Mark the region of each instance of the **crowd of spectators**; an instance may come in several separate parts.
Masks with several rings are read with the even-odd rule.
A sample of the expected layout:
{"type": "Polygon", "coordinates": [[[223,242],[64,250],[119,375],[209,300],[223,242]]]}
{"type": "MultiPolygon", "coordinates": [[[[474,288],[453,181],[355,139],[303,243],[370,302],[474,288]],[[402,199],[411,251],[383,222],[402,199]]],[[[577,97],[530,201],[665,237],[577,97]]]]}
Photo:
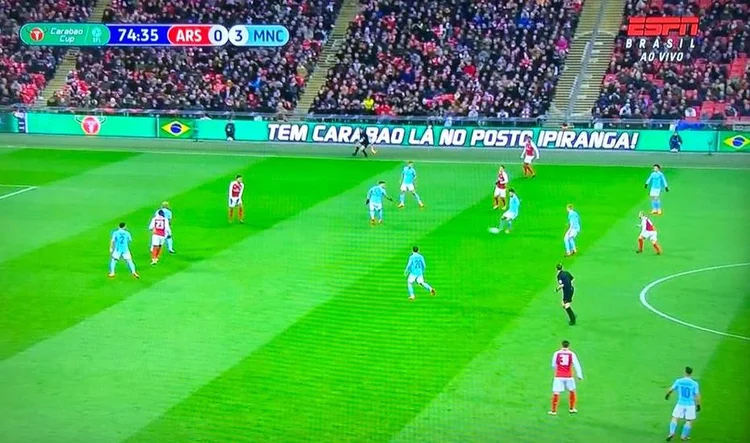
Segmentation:
{"type": "Polygon", "coordinates": [[[220,48],[173,48],[159,47],[143,48],[121,47],[82,50],[78,58],[76,71],[68,73],[66,87],[51,98],[49,105],[104,108],[120,108],[276,112],[293,109],[341,7],[342,0],[255,0],[251,2],[245,0],[115,0],[105,12],[104,21],[122,23],[194,23],[221,24],[228,28],[236,24],[282,24],[290,31],[290,42],[283,47],[256,49],[235,47],[230,44],[220,48]]]}
{"type": "Polygon", "coordinates": [[[318,114],[357,113],[410,116],[415,115],[484,117],[513,117],[532,118],[543,115],[547,110],[583,5],[580,0],[510,0],[501,2],[490,0],[363,0],[361,13],[350,26],[344,49],[338,55],[338,63],[330,70],[327,82],[315,100],[311,111],[318,114]]]}
{"type": "Polygon", "coordinates": [[[23,24],[34,22],[80,22],[87,21],[96,0],[0,0],[0,105],[29,104],[34,102],[54,74],[63,54],[62,50],[58,48],[25,46],[20,43],[19,30],[23,24]]]}
{"type": "Polygon", "coordinates": [[[607,74],[604,78],[600,95],[592,111],[595,118],[670,119],[727,119],[750,118],[750,73],[747,56],[750,51],[750,0],[628,0],[625,9],[625,20],[614,50],[607,74]],[[662,52],[683,53],[683,60],[666,61],[642,59],[643,54],[651,51],[651,44],[647,44],[645,49],[640,49],[638,44],[627,47],[625,34],[627,18],[633,16],[684,16],[700,16],[699,33],[694,39],[684,38],[683,48],[662,52]]]}

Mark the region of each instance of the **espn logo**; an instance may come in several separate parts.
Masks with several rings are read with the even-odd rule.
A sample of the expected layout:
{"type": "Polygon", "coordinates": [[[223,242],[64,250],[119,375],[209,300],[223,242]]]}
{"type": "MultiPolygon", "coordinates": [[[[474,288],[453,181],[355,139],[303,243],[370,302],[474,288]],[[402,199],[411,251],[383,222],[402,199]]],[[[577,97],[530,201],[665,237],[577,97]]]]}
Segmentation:
{"type": "Polygon", "coordinates": [[[627,32],[627,37],[666,37],[670,36],[674,33],[679,37],[695,37],[698,33],[699,18],[694,16],[688,16],[686,17],[630,17],[628,21],[627,32]]]}

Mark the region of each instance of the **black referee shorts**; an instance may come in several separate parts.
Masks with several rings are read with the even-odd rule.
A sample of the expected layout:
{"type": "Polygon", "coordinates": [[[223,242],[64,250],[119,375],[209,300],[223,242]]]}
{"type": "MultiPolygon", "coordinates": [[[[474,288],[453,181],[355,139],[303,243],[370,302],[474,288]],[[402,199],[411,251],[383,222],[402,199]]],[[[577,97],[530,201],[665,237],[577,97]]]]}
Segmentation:
{"type": "Polygon", "coordinates": [[[568,290],[563,289],[563,298],[562,296],[563,303],[571,303],[572,301],[573,296],[574,292],[574,289],[570,288],[572,289],[568,290]]]}

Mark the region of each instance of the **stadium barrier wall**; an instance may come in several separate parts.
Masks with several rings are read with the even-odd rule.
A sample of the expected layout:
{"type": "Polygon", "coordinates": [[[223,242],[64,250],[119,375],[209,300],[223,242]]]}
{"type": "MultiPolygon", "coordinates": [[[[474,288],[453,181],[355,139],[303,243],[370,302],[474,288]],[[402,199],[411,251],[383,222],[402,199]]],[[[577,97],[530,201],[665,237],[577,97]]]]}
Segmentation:
{"type": "MultiPolygon", "coordinates": [[[[451,126],[355,124],[305,122],[285,123],[279,122],[236,120],[234,140],[252,142],[334,143],[351,144],[358,140],[363,130],[374,144],[410,147],[519,148],[523,136],[530,135],[541,148],[554,149],[580,149],[642,151],[668,151],[672,131],[647,129],[632,130],[612,129],[595,130],[591,129],[505,128],[475,126],[471,127],[451,126]]],[[[168,115],[144,116],[110,116],[35,112],[24,114],[0,113],[0,132],[98,137],[126,137],[217,140],[226,140],[225,126],[230,120],[173,118],[168,115]]],[[[750,152],[750,132],[702,130],[682,131],[682,152],[750,152]]]]}

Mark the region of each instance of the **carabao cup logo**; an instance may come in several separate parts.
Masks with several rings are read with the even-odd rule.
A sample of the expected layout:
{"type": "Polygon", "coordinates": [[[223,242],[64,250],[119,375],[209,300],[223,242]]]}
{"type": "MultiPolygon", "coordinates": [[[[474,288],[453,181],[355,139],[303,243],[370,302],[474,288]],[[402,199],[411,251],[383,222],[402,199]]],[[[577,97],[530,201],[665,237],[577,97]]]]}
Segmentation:
{"type": "Polygon", "coordinates": [[[80,125],[82,130],[85,135],[93,136],[98,135],[100,131],[102,126],[106,122],[106,117],[88,116],[76,116],[75,119],[80,125]]]}
{"type": "Polygon", "coordinates": [[[45,35],[44,31],[40,28],[39,27],[35,27],[29,32],[29,36],[31,40],[35,42],[39,42],[44,39],[45,35]]]}

